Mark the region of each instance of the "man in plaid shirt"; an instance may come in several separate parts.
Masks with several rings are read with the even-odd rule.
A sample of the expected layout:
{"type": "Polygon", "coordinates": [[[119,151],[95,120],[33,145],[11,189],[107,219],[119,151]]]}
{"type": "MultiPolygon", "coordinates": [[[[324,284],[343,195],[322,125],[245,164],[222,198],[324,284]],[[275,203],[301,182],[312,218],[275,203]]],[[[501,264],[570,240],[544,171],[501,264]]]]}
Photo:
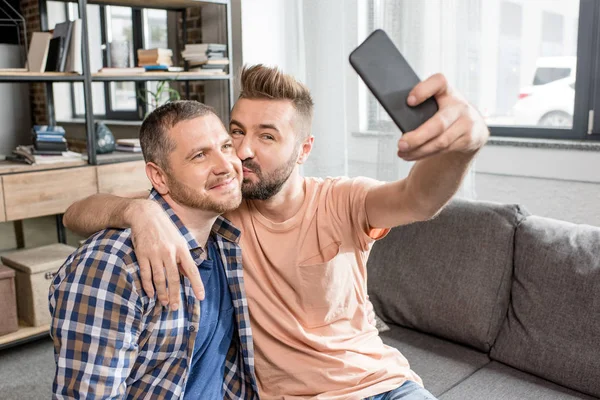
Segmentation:
{"type": "MultiPolygon", "coordinates": [[[[55,277],[50,290],[51,332],[54,342],[57,367],[53,386],[54,398],[217,399],[257,399],[253,344],[243,279],[239,241],[240,231],[219,215],[240,206],[242,166],[234,151],[229,135],[212,109],[198,102],[183,101],[170,103],[155,110],[144,122],[140,131],[140,140],[147,164],[146,172],[154,188],[149,197],[170,219],[186,242],[195,265],[184,266],[192,276],[200,276],[207,296],[199,301],[188,278],[180,279],[179,295],[182,307],[177,310],[166,308],[154,296],[148,296],[142,287],[140,268],[133,249],[130,230],[106,229],[90,237],[83,246],[71,255],[55,277]]],[[[166,279],[155,275],[153,279],[166,279]]]]}

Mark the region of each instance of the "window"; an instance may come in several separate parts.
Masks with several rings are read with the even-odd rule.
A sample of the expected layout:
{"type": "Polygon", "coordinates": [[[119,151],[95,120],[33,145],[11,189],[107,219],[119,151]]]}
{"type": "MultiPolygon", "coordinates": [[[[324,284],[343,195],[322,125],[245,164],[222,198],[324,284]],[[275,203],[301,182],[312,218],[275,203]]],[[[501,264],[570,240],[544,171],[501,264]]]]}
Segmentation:
{"type": "MultiPolygon", "coordinates": [[[[443,72],[449,80],[482,114],[495,135],[581,139],[587,137],[589,110],[593,109],[590,97],[595,57],[592,53],[595,24],[600,13],[600,4],[592,0],[540,0],[536,1],[516,0],[425,0],[417,2],[409,0],[370,0],[368,12],[363,15],[368,32],[380,28],[386,31],[418,74],[423,79],[437,72],[443,72]]],[[[386,129],[392,122],[371,94],[362,89],[364,94],[361,126],[375,131],[386,129]]]]}
{"type": "MultiPolygon", "coordinates": [[[[159,47],[167,48],[167,10],[133,9],[128,7],[88,5],[88,37],[90,53],[90,68],[93,73],[103,67],[136,67],[136,47],[152,48],[159,47]]],[[[92,87],[93,114],[100,119],[123,120],[139,120],[145,105],[139,99],[138,94],[142,93],[144,88],[151,90],[156,89],[157,82],[140,83],[128,82],[93,82],[92,87]]],[[[55,99],[62,99],[55,102],[57,119],[82,118],[85,113],[85,108],[82,83],[65,84],[65,83],[54,84],[55,99]],[[68,104],[72,105],[70,110],[67,110],[68,104]],[[64,101],[65,97],[70,98],[68,102],[64,101]]],[[[48,1],[48,25],[51,29],[59,22],[69,19],[73,20],[78,17],[78,4],[57,1],[48,1]]]]}

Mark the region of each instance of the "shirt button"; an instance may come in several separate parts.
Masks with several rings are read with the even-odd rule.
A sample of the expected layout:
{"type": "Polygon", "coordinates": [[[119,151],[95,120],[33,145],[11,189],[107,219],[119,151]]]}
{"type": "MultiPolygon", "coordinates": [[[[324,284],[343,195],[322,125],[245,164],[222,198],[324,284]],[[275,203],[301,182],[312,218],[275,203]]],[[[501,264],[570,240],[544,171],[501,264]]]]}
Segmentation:
{"type": "Polygon", "coordinates": [[[189,329],[190,332],[194,332],[196,330],[195,326],[190,326],[189,329]]]}

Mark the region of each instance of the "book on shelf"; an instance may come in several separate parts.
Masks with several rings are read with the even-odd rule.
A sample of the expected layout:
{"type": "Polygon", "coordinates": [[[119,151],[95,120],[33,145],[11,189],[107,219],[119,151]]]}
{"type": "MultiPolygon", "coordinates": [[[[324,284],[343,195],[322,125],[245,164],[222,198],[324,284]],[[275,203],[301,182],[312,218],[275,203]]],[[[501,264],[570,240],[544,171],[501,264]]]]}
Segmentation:
{"type": "Polygon", "coordinates": [[[54,37],[50,39],[48,53],[45,68],[45,72],[60,72],[60,57],[64,47],[64,37],[54,37]]]}
{"type": "Polygon", "coordinates": [[[169,71],[170,66],[166,65],[163,65],[158,64],[154,65],[146,65],[145,64],[144,69],[149,72],[164,71],[169,71]]]}
{"type": "Polygon", "coordinates": [[[72,23],[72,31],[66,63],[65,72],[75,72],[79,74],[83,74],[82,59],[82,23],[81,19],[75,19],[72,23]]]}
{"type": "Polygon", "coordinates": [[[128,152],[132,152],[136,153],[141,152],[141,148],[140,141],[139,139],[118,139],[116,142],[116,149],[117,151],[128,152]]]}
{"type": "Polygon", "coordinates": [[[116,142],[117,145],[129,147],[141,147],[140,140],[136,138],[131,138],[133,139],[117,139],[116,142]]]}
{"type": "Polygon", "coordinates": [[[213,44],[208,44],[186,44],[184,49],[181,54],[185,61],[186,61],[192,65],[197,65],[210,62],[218,62],[222,64],[228,63],[227,45],[213,44]]]}
{"type": "Polygon", "coordinates": [[[57,62],[56,71],[61,72],[66,72],[67,61],[73,32],[74,21],[66,21],[55,25],[53,32],[53,38],[64,38],[61,42],[60,50],[57,56],[57,62]]]}
{"type": "Polygon", "coordinates": [[[112,67],[104,67],[98,71],[99,74],[112,75],[122,75],[137,74],[141,74],[145,72],[145,68],[141,67],[122,68],[112,67]]]}
{"type": "Polygon", "coordinates": [[[172,57],[173,53],[171,49],[158,48],[155,48],[151,49],[138,49],[137,51],[138,57],[172,57]]]}
{"type": "Polygon", "coordinates": [[[82,73],[82,62],[81,39],[82,23],[80,19],[72,20],[57,24],[52,32],[34,32],[31,39],[27,57],[27,70],[31,72],[73,72],[82,73]]]}
{"type": "Polygon", "coordinates": [[[138,61],[138,66],[142,67],[147,66],[153,66],[162,65],[168,67],[173,65],[172,56],[173,53],[171,49],[156,48],[154,49],[137,49],[138,61]]]}
{"type": "Polygon", "coordinates": [[[204,69],[201,67],[193,67],[195,68],[190,68],[190,70],[189,71],[199,75],[224,75],[226,74],[224,70],[222,69],[204,69]]]}
{"type": "Polygon", "coordinates": [[[194,59],[188,60],[190,66],[211,65],[216,65],[225,66],[229,65],[229,60],[225,58],[226,59],[206,59],[196,58],[198,59],[194,59]]]}
{"type": "Polygon", "coordinates": [[[197,44],[186,44],[184,50],[184,51],[197,52],[227,52],[227,44],[205,43],[199,43],[197,44]]]}
{"type": "Polygon", "coordinates": [[[27,146],[20,145],[13,150],[11,155],[7,156],[5,160],[30,164],[48,164],[73,161],[78,160],[82,160],[85,158],[82,154],[70,151],[56,151],[51,153],[46,151],[41,152],[37,150],[31,145],[27,146]]]}
{"type": "Polygon", "coordinates": [[[33,32],[28,52],[27,65],[28,72],[38,72],[40,73],[45,72],[50,42],[52,34],[48,32],[33,32]]]}
{"type": "Polygon", "coordinates": [[[34,134],[34,140],[37,142],[45,142],[62,143],[66,143],[66,139],[62,136],[58,135],[52,135],[34,134]]]}
{"type": "Polygon", "coordinates": [[[142,152],[141,147],[133,146],[124,146],[116,144],[116,149],[117,151],[126,152],[138,153],[142,152]]]}
{"type": "Polygon", "coordinates": [[[35,141],[33,145],[34,148],[39,151],[67,151],[67,143],[66,141],[62,142],[57,142],[39,141],[35,141]]]}
{"type": "Polygon", "coordinates": [[[32,129],[34,133],[38,134],[53,135],[62,135],[64,136],[66,132],[62,126],[54,125],[34,125],[32,129]]]}

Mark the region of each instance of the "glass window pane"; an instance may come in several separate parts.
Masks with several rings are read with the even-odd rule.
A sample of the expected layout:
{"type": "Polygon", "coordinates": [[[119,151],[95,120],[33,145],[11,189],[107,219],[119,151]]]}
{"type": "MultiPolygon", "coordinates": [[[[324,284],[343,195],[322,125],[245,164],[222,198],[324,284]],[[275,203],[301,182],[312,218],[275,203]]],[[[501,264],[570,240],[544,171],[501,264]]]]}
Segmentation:
{"type": "MultiPolygon", "coordinates": [[[[443,72],[449,80],[483,115],[489,125],[571,128],[575,95],[574,86],[576,75],[577,31],[579,12],[579,1],[551,0],[423,0],[418,2],[410,0],[372,0],[372,29],[382,28],[386,31],[422,79],[436,72],[443,72]]],[[[372,129],[379,129],[382,122],[389,121],[386,113],[370,95],[368,109],[364,114],[369,120],[367,125],[372,129]]]]}
{"type": "Polygon", "coordinates": [[[167,37],[167,10],[149,9],[145,9],[143,13],[144,31],[144,48],[148,49],[157,48],[168,48],[167,37]]]}
{"type": "MultiPolygon", "coordinates": [[[[134,61],[133,29],[132,10],[130,7],[106,6],[107,24],[107,36],[110,51],[109,58],[109,67],[126,68],[133,67],[134,61]]],[[[137,109],[136,96],[136,88],[134,82],[112,82],[110,85],[110,102],[112,111],[129,111],[137,109]]]]}

